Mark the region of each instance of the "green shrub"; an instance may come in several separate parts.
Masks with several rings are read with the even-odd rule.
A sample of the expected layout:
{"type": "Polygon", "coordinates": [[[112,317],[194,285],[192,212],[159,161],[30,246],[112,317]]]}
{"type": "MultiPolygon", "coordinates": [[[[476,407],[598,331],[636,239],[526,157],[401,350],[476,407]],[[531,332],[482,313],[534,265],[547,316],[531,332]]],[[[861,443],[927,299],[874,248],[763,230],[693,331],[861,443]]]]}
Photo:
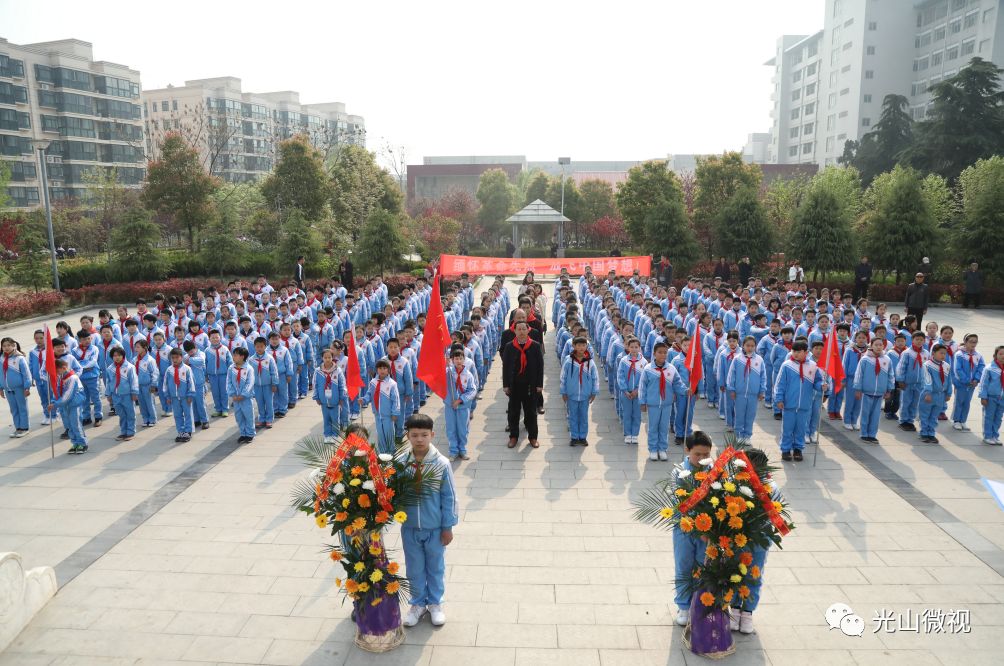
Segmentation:
{"type": "Polygon", "coordinates": [[[62,289],[75,289],[90,285],[101,284],[108,282],[107,262],[103,260],[83,261],[76,260],[72,263],[61,261],[57,263],[60,277],[60,285],[62,289]]]}

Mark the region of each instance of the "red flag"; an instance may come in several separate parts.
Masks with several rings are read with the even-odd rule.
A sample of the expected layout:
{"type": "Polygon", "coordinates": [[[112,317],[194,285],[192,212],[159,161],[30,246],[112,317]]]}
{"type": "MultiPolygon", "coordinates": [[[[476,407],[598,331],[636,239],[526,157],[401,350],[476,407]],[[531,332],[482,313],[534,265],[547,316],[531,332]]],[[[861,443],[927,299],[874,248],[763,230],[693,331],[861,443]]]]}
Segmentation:
{"type": "Polygon", "coordinates": [[[47,375],[50,388],[50,395],[59,398],[57,390],[58,386],[57,373],[55,363],[55,359],[52,341],[51,333],[47,325],[45,327],[45,370],[47,375]]]}
{"type": "Polygon", "coordinates": [[[347,391],[350,399],[355,400],[359,394],[364,385],[362,380],[354,333],[351,336],[346,350],[347,355],[346,378],[347,391]]]}
{"type": "Polygon", "coordinates": [[[445,400],[447,393],[445,354],[450,345],[451,340],[442,307],[440,292],[440,282],[438,274],[433,276],[432,285],[432,292],[427,313],[426,324],[420,349],[417,376],[428,385],[431,391],[445,400]]]}
{"type": "Polygon", "coordinates": [[[842,386],[846,376],[838,348],[838,341],[835,332],[831,330],[829,334],[825,336],[825,341],[824,348],[821,360],[820,369],[824,372],[833,380],[834,388],[834,393],[838,393],[844,388],[842,386]]]}
{"type": "Polygon", "coordinates": [[[703,353],[701,343],[701,326],[698,324],[695,328],[695,333],[690,343],[686,360],[686,364],[690,377],[690,389],[692,395],[697,393],[699,384],[703,376],[703,353]]]}

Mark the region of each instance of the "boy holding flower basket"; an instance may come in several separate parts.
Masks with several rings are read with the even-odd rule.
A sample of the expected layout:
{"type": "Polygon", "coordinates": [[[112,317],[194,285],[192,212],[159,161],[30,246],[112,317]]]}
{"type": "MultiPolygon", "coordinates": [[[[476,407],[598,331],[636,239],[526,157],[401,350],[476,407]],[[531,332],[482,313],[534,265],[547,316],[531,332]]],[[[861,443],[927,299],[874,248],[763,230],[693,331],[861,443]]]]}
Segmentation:
{"type": "MultiPolygon", "coordinates": [[[[685,581],[689,580],[695,567],[704,560],[704,544],[695,536],[688,530],[678,524],[673,530],[673,546],[676,581],[675,602],[679,609],[675,622],[681,626],[686,626],[690,618],[691,595],[692,591],[685,581]]],[[[701,461],[709,458],[712,450],[712,443],[710,437],[702,431],[695,431],[692,436],[686,438],[687,455],[682,462],[674,467],[671,479],[671,488],[675,491],[680,488],[680,480],[690,476],[694,470],[702,470],[701,461]]]]}

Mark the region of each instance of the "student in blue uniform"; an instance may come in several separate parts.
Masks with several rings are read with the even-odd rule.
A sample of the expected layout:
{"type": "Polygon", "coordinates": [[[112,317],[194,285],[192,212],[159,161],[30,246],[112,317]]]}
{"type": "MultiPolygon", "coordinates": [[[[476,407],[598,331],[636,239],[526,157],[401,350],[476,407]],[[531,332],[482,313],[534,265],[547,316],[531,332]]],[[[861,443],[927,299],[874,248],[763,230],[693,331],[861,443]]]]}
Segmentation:
{"type": "Polygon", "coordinates": [[[273,409],[273,402],[278,391],[279,376],[275,361],[272,356],[266,353],[267,341],[265,337],[259,335],[254,341],[255,353],[249,359],[248,363],[254,371],[254,390],[258,413],[258,421],[254,424],[256,429],[271,428],[275,417],[273,409]]]}
{"type": "MultiPolygon", "coordinates": [[[[400,342],[396,337],[388,338],[386,345],[387,356],[385,357],[388,362],[390,370],[390,377],[396,382],[399,396],[402,402],[403,414],[410,414],[413,410],[414,386],[415,380],[411,363],[401,352],[400,342]]],[[[395,423],[395,437],[399,439],[404,436],[404,419],[398,419],[395,423]]],[[[473,403],[467,403],[468,414],[473,407],[473,403]]]]}
{"type": "MultiPolygon", "coordinates": [[[[105,386],[105,393],[119,420],[120,435],[115,440],[120,441],[128,441],[134,437],[136,429],[136,404],[139,399],[139,389],[138,378],[134,365],[127,361],[125,351],[119,347],[114,347],[111,352],[112,363],[106,368],[104,380],[105,386]]],[[[141,351],[146,340],[140,340],[136,342],[136,353],[141,351]]]]}
{"type": "Polygon", "coordinates": [[[761,338],[757,345],[756,352],[763,359],[766,371],[766,375],[768,391],[765,396],[764,403],[764,408],[772,409],[772,391],[775,374],[773,355],[773,349],[781,339],[781,321],[777,318],[773,318],[769,325],[769,330],[767,334],[761,338]]]}
{"type": "Polygon", "coordinates": [[[925,363],[923,369],[923,385],[921,390],[920,407],[920,438],[922,442],[936,444],[940,442],[936,437],[936,430],[938,422],[938,417],[944,410],[946,405],[952,394],[952,388],[951,365],[945,361],[948,349],[945,345],[937,343],[931,348],[930,357],[925,363]]]}
{"type": "Polygon", "coordinates": [[[587,446],[589,408],[599,391],[599,379],[596,365],[587,350],[588,340],[581,336],[573,339],[573,352],[564,362],[561,369],[560,384],[560,392],[566,408],[570,434],[570,446],[587,446]]]}
{"type": "Polygon", "coordinates": [[[759,400],[763,399],[767,391],[767,371],[764,361],[756,352],[756,339],[752,336],[747,336],[743,341],[743,353],[734,359],[729,367],[726,384],[729,397],[734,407],[734,423],[735,433],[738,439],[748,441],[752,438],[754,421],[759,400]]]}
{"type": "Polygon", "coordinates": [[[902,430],[912,432],[916,431],[915,421],[917,417],[920,398],[924,383],[924,373],[923,366],[929,357],[929,353],[925,346],[925,334],[920,331],[915,331],[912,336],[912,345],[901,352],[896,372],[897,383],[902,392],[902,403],[900,409],[899,426],[902,430]]]}
{"type": "MultiPolygon", "coordinates": [[[[153,336],[153,344],[149,350],[149,354],[157,365],[161,379],[171,364],[170,357],[171,346],[166,341],[167,339],[164,333],[158,331],[153,336]]],[[[166,418],[170,413],[165,393],[159,391],[159,383],[158,390],[161,407],[161,415],[166,418]]]]}
{"type": "Polygon", "coordinates": [[[671,413],[675,395],[682,381],[675,368],[667,362],[668,346],[663,342],[658,342],[653,349],[653,360],[643,371],[639,386],[639,399],[641,412],[648,412],[648,448],[650,461],[668,461],[668,438],[671,413]]]}
{"type": "Polygon", "coordinates": [[[716,380],[719,418],[726,420],[726,432],[734,432],[735,412],[733,402],[726,390],[729,369],[732,363],[740,354],[739,344],[740,334],[736,331],[730,331],[727,335],[727,343],[719,351],[713,367],[716,380]]]}
{"type": "Polygon", "coordinates": [[[182,349],[175,348],[169,353],[170,365],[162,375],[160,390],[166,397],[168,406],[172,411],[178,436],[174,439],[176,443],[184,443],[190,441],[193,429],[192,404],[194,394],[196,389],[191,368],[184,364],[182,349]]]}
{"type": "MultiPolygon", "coordinates": [[[[893,367],[894,373],[898,370],[898,366],[902,353],[906,348],[906,335],[901,332],[893,336],[893,346],[888,350],[887,354],[890,358],[893,367]]],[[[884,407],[884,412],[886,420],[898,420],[898,414],[901,404],[901,392],[897,384],[890,396],[885,402],[884,407]]]]}
{"type": "Polygon", "coordinates": [[[220,332],[214,329],[209,334],[210,345],[204,351],[207,378],[213,401],[213,417],[228,417],[228,397],[226,387],[229,368],[232,363],[232,351],[222,344],[222,336],[220,332]]]}
{"type": "Polygon", "coordinates": [[[44,330],[35,330],[34,335],[35,346],[28,355],[28,362],[33,384],[35,385],[40,399],[42,410],[42,425],[49,425],[51,421],[51,415],[48,406],[51,400],[51,394],[49,384],[41,378],[44,370],[45,358],[45,341],[44,330]]]}
{"type": "MultiPolygon", "coordinates": [[[[866,332],[858,331],[854,337],[854,344],[847,347],[843,355],[842,362],[845,374],[845,388],[853,383],[858,364],[868,351],[868,336],[866,332]]],[[[862,405],[860,400],[857,396],[857,391],[840,391],[848,394],[845,399],[843,418],[844,428],[848,430],[854,430],[858,428],[862,405]]]]}
{"type": "Polygon", "coordinates": [[[209,419],[205,402],[206,388],[207,390],[206,358],[197,343],[191,340],[186,340],[183,344],[183,349],[185,353],[184,362],[190,367],[195,388],[192,398],[192,409],[195,428],[200,428],[204,430],[209,428],[209,419]]]}
{"type": "MultiPolygon", "coordinates": [[[[300,398],[306,398],[308,392],[313,389],[313,384],[315,364],[315,348],[310,335],[306,332],[311,324],[309,317],[304,316],[292,322],[292,335],[298,341],[302,362],[299,372],[298,385],[298,394],[300,398]]],[[[318,365],[321,359],[317,359],[318,365]]]]}
{"type": "Polygon", "coordinates": [[[466,356],[462,350],[456,349],[450,352],[450,361],[446,372],[447,393],[444,410],[449,448],[449,458],[451,462],[457,459],[469,460],[467,449],[470,419],[470,411],[477,394],[478,382],[473,374],[466,366],[465,360],[466,356]]]}
{"type": "Polygon", "coordinates": [[[376,374],[369,384],[368,401],[372,406],[378,437],[378,448],[381,453],[393,454],[396,450],[395,431],[395,421],[401,417],[401,404],[396,382],[389,377],[390,365],[385,359],[381,359],[375,364],[376,374]]]}
{"type": "Polygon", "coordinates": [[[273,397],[275,418],[284,418],[289,408],[289,395],[291,389],[296,390],[293,384],[294,370],[294,365],[292,356],[289,350],[280,343],[280,334],[277,330],[271,332],[268,337],[269,345],[267,351],[273,359],[278,374],[277,391],[273,397]]]}
{"type": "Polygon", "coordinates": [[[423,496],[419,504],[408,511],[408,519],[402,524],[401,537],[410,589],[410,608],[403,621],[404,627],[412,627],[418,624],[426,612],[430,613],[432,623],[438,627],[446,623],[446,617],[442,607],[446,579],[445,548],[453,541],[453,527],[460,521],[456,489],[452,470],[448,461],[432,444],[434,429],[433,420],[423,413],[409,416],[406,425],[406,435],[409,445],[398,454],[405,466],[405,474],[438,481],[436,491],[423,496]]]}
{"type": "Polygon", "coordinates": [[[639,396],[638,390],[642,372],[647,364],[646,360],[641,356],[641,342],[636,338],[632,337],[626,341],[627,353],[621,360],[617,372],[617,385],[622,406],[621,410],[624,440],[628,444],[637,444],[641,425],[641,416],[639,396]]]}
{"type": "Polygon", "coordinates": [[[159,369],[154,359],[149,353],[149,345],[144,341],[136,343],[137,354],[134,365],[138,380],[139,393],[138,402],[143,427],[153,427],[157,421],[157,414],[153,396],[158,390],[160,374],[159,369]]]}
{"type": "Polygon", "coordinates": [[[49,406],[50,413],[58,411],[71,444],[68,453],[73,454],[82,454],[88,450],[87,440],[81,424],[80,410],[85,400],[85,394],[78,376],[70,367],[70,361],[59,357],[55,362],[57,376],[56,387],[56,394],[49,406]]]}
{"type": "MultiPolygon", "coordinates": [[[[686,626],[690,620],[691,592],[683,581],[691,578],[695,568],[704,562],[705,544],[693,533],[685,533],[678,526],[673,529],[673,551],[676,581],[675,602],[679,609],[676,618],[676,624],[686,626]]],[[[710,436],[701,431],[696,431],[686,438],[686,456],[682,462],[674,466],[671,479],[671,489],[675,491],[680,485],[680,480],[702,469],[700,461],[711,457],[712,443],[710,436]]]]}
{"type": "Polygon", "coordinates": [[[822,389],[822,374],[813,360],[807,358],[808,344],[806,340],[800,339],[793,342],[790,357],[778,368],[774,391],[774,406],[782,411],[782,432],[780,444],[783,461],[803,461],[803,452],[815,392],[822,389]]]}
{"type": "Polygon", "coordinates": [[[992,361],[985,368],[981,377],[978,389],[978,393],[983,409],[983,442],[987,444],[1001,446],[1000,433],[1001,423],[1004,416],[1004,345],[995,348],[992,361]]]}
{"type": "Polygon", "coordinates": [[[852,386],[856,400],[860,401],[860,431],[862,440],[874,444],[878,443],[877,435],[883,400],[888,398],[895,387],[895,366],[893,360],[884,353],[885,339],[875,338],[871,343],[871,351],[860,359],[852,379],[852,386]]]}
{"type": "MultiPolygon", "coordinates": [[[[793,345],[794,337],[794,328],[788,325],[782,327],[781,334],[781,339],[773,348],[771,352],[771,361],[773,369],[773,380],[770,388],[772,393],[782,364],[787,360],[793,345]]],[[[782,420],[782,411],[777,405],[773,403],[773,394],[771,400],[775,420],[782,420]]]]}
{"type": "Polygon", "coordinates": [[[983,374],[986,364],[981,354],[975,350],[979,340],[976,334],[971,333],[964,336],[962,345],[954,355],[952,363],[952,375],[955,398],[951,419],[955,430],[966,431],[970,430],[967,424],[972,398],[983,374]]]}
{"type": "Polygon", "coordinates": [[[77,346],[70,352],[80,365],[80,370],[77,374],[84,388],[87,400],[82,409],[82,424],[86,426],[93,423],[95,427],[101,426],[102,416],[102,404],[99,386],[100,369],[99,362],[99,349],[93,342],[90,331],[82,329],[77,333],[77,346]]]}
{"type": "Polygon", "coordinates": [[[343,403],[347,404],[347,395],[346,378],[335,362],[335,354],[333,350],[327,349],[322,352],[320,366],[315,370],[313,399],[321,408],[324,442],[334,442],[339,432],[340,426],[340,413],[343,403]]]}
{"type": "MultiPolygon", "coordinates": [[[[818,443],[818,432],[821,415],[822,406],[828,395],[832,390],[833,381],[821,371],[822,379],[820,386],[814,389],[812,406],[810,411],[806,434],[806,443],[818,443]]],[[[821,339],[809,340],[810,357],[816,364],[818,368],[822,355],[824,344],[821,339]]]]}
{"type": "Polygon", "coordinates": [[[29,419],[27,401],[33,380],[28,361],[20,349],[19,345],[13,338],[5,337],[0,342],[0,351],[2,351],[2,373],[0,373],[0,397],[5,397],[10,408],[12,420],[15,430],[11,437],[22,438],[29,430],[29,419]]]}
{"type": "Polygon", "coordinates": [[[227,381],[227,395],[230,400],[240,434],[238,443],[250,443],[254,438],[256,434],[252,401],[256,397],[255,386],[255,373],[248,363],[249,352],[243,347],[235,347],[232,353],[232,364],[228,370],[227,381]]]}

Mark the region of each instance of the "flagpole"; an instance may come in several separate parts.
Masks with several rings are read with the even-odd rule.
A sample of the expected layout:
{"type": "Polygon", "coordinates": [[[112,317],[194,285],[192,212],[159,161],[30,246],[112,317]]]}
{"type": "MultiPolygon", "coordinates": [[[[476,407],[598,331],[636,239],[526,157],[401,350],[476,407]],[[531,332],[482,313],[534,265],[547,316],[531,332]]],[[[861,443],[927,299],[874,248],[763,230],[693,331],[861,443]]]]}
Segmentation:
{"type": "MultiPolygon", "coordinates": [[[[46,414],[46,417],[49,422],[50,433],[50,437],[51,459],[54,459],[55,455],[54,452],[54,431],[53,427],[52,418],[55,414],[46,414]]],[[[54,398],[50,395],[50,401],[49,405],[54,405],[54,398]]],[[[46,408],[48,411],[48,406],[46,408]]]]}

